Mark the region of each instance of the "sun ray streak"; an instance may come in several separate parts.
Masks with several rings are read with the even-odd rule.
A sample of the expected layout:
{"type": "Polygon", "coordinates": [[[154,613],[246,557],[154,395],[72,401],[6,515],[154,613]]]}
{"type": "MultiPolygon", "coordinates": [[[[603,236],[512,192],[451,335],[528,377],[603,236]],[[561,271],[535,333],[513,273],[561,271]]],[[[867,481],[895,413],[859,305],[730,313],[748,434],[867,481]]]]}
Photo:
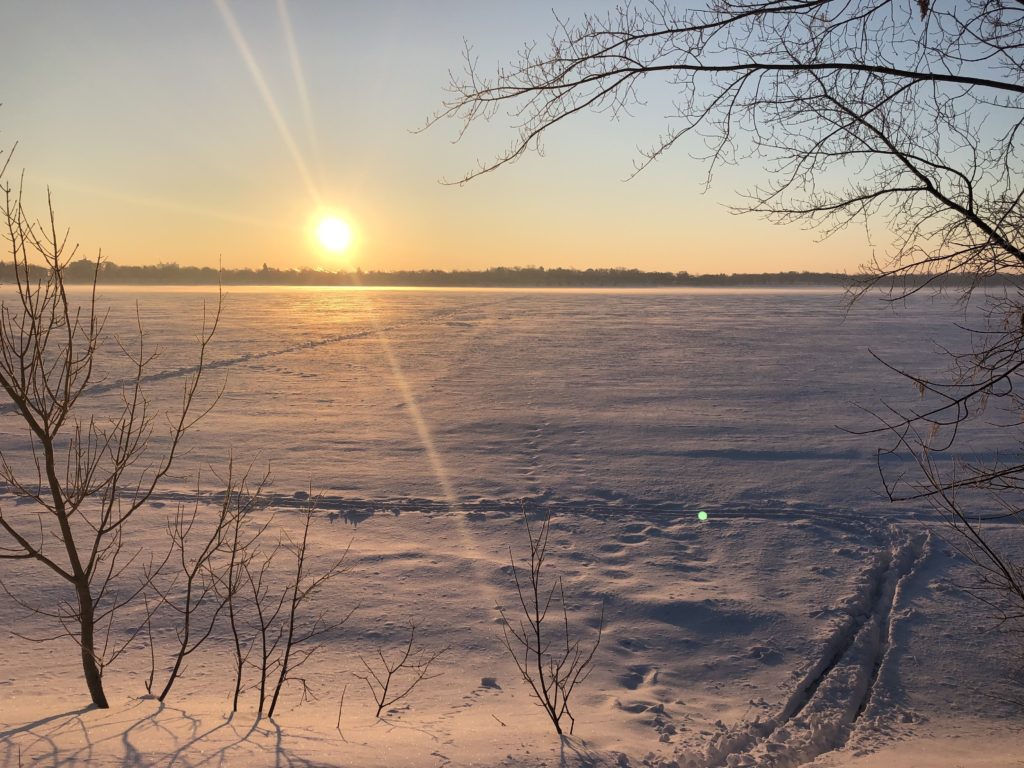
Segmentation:
{"type": "Polygon", "coordinates": [[[449,475],[437,449],[430,429],[423,417],[422,413],[411,387],[394,353],[390,339],[383,329],[376,333],[395,382],[398,387],[431,467],[451,511],[459,511],[460,506],[449,475]]]}
{"type": "Polygon", "coordinates": [[[287,0],[278,0],[278,9],[285,38],[293,75],[300,100],[307,133],[316,168],[323,168],[322,157],[310,100],[304,71],[296,42],[288,8],[287,0]]]}
{"type": "Polygon", "coordinates": [[[282,114],[246,40],[226,0],[214,0],[233,39],[258,89],[287,149],[291,155],[312,199],[317,205],[321,204],[320,194],[303,156],[282,114]]]}
{"type": "Polygon", "coordinates": [[[435,476],[460,538],[461,547],[475,572],[473,580],[480,594],[480,599],[477,604],[484,621],[488,614],[499,603],[497,591],[491,583],[484,567],[484,555],[468,526],[459,500],[440,452],[437,448],[429,425],[423,415],[411,386],[392,347],[391,341],[386,332],[374,317],[375,335],[379,342],[395,383],[402,397],[432,471],[435,476]]]}

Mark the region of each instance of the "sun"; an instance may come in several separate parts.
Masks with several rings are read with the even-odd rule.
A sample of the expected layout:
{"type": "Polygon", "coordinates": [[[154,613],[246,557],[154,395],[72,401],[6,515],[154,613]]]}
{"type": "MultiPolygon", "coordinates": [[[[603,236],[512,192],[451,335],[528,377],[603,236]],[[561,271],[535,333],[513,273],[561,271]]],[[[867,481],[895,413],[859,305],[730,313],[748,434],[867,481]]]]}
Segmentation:
{"type": "Polygon", "coordinates": [[[316,231],[319,242],[328,251],[339,253],[346,250],[352,241],[352,232],[350,226],[344,221],[332,215],[321,219],[318,224],[316,231]]]}

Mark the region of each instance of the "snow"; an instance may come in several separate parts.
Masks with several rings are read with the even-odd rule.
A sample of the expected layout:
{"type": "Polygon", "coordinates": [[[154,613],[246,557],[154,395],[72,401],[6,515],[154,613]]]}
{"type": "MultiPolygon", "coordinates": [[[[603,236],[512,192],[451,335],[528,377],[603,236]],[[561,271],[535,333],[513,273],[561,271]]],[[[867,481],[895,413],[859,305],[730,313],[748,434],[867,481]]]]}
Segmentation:
{"type": "MultiPolygon", "coordinates": [[[[276,510],[275,525],[294,536],[308,491],[324,491],[312,529],[316,562],[326,563],[350,545],[349,570],[316,598],[331,617],[353,616],[327,638],[305,672],[317,700],[300,704],[298,687],[289,688],[279,717],[255,721],[252,691],[230,718],[231,653],[223,629],[196,654],[164,705],[143,695],[150,654],[142,638],[105,675],[113,708],[91,711],[70,644],[30,642],[49,628],[4,597],[0,616],[7,631],[0,669],[0,760],[5,765],[332,765],[865,766],[1008,766],[1021,763],[1020,659],[965,589],[973,573],[924,505],[891,505],[883,499],[873,458],[879,437],[856,437],[835,428],[873,425],[856,405],[916,398],[873,360],[866,348],[913,366],[935,366],[924,339],[956,343],[950,306],[916,299],[896,314],[882,302],[867,302],[844,317],[842,294],[828,291],[579,292],[283,290],[230,292],[213,352],[211,390],[226,384],[220,404],[188,440],[189,453],[132,536],[131,545],[159,552],[165,516],[191,494],[197,468],[223,465],[227,453],[272,470],[265,515],[276,510]],[[576,733],[560,742],[503,648],[497,606],[516,611],[508,547],[521,559],[526,545],[519,499],[531,516],[552,513],[550,573],[563,577],[573,624],[591,638],[604,605],[604,631],[593,674],[575,693],[576,733]],[[369,689],[353,675],[376,649],[396,650],[413,622],[425,648],[450,647],[430,679],[378,721],[369,689]]],[[[162,349],[148,384],[155,401],[172,399],[190,357],[204,291],[150,291],[138,297],[149,341],[162,349]]],[[[19,594],[55,595],[42,569],[4,561],[0,579],[19,594]]],[[[108,289],[112,330],[129,334],[135,293],[108,289]]],[[[108,404],[119,374],[111,356],[89,404],[108,404]]],[[[1024,553],[1024,532],[1003,524],[992,534],[1024,553]]],[[[7,415],[0,422],[5,447],[19,445],[18,425],[7,415]]],[[[173,629],[157,626],[158,659],[166,662],[173,629]]]]}

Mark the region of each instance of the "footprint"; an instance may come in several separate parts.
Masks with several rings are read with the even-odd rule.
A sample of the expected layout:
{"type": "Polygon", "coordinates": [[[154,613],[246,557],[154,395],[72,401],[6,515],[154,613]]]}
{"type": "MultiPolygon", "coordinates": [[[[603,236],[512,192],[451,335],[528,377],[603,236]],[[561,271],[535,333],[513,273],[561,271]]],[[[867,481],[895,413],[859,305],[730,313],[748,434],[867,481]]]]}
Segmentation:
{"type": "Polygon", "coordinates": [[[642,640],[631,638],[623,638],[618,641],[618,645],[630,652],[634,652],[647,649],[648,645],[642,640]]]}
{"type": "Polygon", "coordinates": [[[611,568],[613,569],[606,569],[602,572],[602,576],[609,579],[624,579],[629,578],[633,575],[631,572],[624,570],[611,568]]]}
{"type": "Polygon", "coordinates": [[[622,686],[629,690],[635,690],[643,685],[651,685],[656,684],[658,675],[657,668],[647,665],[635,665],[628,668],[626,672],[619,676],[618,681],[622,686]]]}
{"type": "Polygon", "coordinates": [[[640,534],[623,534],[618,537],[618,541],[628,544],[639,544],[644,542],[647,540],[647,536],[640,534]]]}
{"type": "Polygon", "coordinates": [[[663,706],[659,703],[647,701],[635,701],[630,703],[616,702],[616,706],[623,711],[635,714],[651,711],[658,712],[663,712],[663,706]]]}

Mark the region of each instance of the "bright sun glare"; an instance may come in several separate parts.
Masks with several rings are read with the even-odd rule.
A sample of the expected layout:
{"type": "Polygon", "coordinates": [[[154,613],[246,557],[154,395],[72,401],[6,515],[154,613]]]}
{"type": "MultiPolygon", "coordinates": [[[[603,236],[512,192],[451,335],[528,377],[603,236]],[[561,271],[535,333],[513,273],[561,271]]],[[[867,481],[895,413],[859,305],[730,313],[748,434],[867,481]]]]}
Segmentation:
{"type": "Polygon", "coordinates": [[[328,217],[321,219],[317,227],[317,237],[322,246],[330,252],[342,252],[349,246],[352,236],[351,229],[347,223],[337,217],[328,217]]]}

